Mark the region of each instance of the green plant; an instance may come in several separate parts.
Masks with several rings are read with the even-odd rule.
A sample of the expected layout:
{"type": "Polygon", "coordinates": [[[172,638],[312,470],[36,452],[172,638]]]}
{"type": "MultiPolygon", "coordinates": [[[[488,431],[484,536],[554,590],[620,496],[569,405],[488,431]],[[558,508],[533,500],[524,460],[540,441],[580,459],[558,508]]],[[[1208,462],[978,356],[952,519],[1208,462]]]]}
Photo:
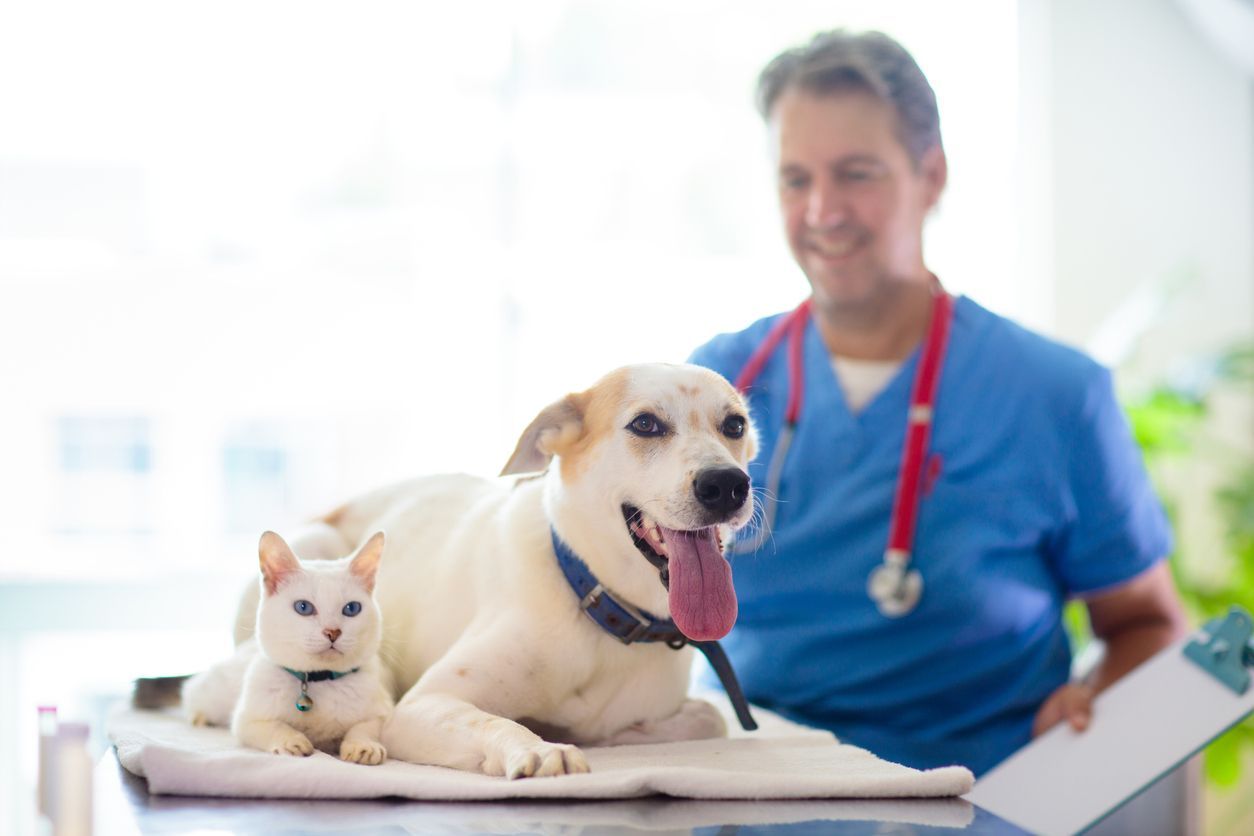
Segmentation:
{"type": "MultiPolygon", "coordinates": [[[[1213,563],[1216,557],[1193,554],[1179,541],[1170,563],[1182,600],[1192,619],[1199,623],[1224,614],[1233,603],[1254,611],[1254,457],[1249,449],[1234,449],[1208,435],[1206,421],[1211,412],[1211,397],[1217,384],[1242,387],[1248,396],[1254,393],[1254,346],[1243,346],[1225,354],[1203,377],[1208,385],[1185,388],[1162,386],[1125,406],[1136,439],[1169,516],[1178,527],[1181,487],[1172,475],[1172,466],[1201,457],[1223,466],[1226,478],[1211,498],[1213,509],[1223,522],[1225,550],[1220,571],[1201,571],[1207,557],[1213,563]]],[[[1234,727],[1208,747],[1204,758],[1207,779],[1220,786],[1232,786],[1240,780],[1242,753],[1254,745],[1254,717],[1234,727]]],[[[1079,646],[1087,640],[1087,619],[1072,606],[1066,620],[1079,646]]]]}

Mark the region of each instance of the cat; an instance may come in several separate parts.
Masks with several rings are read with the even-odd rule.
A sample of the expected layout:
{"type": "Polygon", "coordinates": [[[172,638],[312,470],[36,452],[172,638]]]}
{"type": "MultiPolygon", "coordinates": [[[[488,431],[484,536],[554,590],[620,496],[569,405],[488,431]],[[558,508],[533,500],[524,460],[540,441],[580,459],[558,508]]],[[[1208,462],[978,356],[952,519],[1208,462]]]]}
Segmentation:
{"type": "Polygon", "coordinates": [[[393,702],[378,655],[382,634],[382,619],[373,591],[384,544],[383,532],[376,533],[350,558],[301,562],[280,535],[267,531],[261,537],[259,548],[262,600],[258,610],[256,638],[241,644],[233,658],[191,679],[183,686],[183,704],[190,721],[197,725],[228,725],[241,744],[277,754],[308,756],[318,749],[359,764],[376,765],[386,760],[386,750],[379,740],[382,725],[392,711],[393,702]]]}

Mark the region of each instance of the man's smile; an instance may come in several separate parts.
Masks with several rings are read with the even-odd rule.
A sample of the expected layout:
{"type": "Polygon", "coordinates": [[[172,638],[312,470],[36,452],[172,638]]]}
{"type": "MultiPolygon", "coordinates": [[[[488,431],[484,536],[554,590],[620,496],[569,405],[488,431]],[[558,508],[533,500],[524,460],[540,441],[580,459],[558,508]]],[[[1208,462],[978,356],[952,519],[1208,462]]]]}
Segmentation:
{"type": "Polygon", "coordinates": [[[837,236],[813,235],[807,237],[805,244],[808,251],[826,260],[841,260],[855,252],[863,244],[864,236],[853,234],[845,234],[837,236]]]}

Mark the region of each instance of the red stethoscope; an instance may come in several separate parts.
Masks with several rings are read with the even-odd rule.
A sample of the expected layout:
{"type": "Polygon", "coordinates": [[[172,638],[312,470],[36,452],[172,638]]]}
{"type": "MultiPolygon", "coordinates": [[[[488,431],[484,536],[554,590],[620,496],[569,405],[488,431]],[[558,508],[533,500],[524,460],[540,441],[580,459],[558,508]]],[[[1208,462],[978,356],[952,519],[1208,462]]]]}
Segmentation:
{"type": "MultiPolygon", "coordinates": [[[[868,578],[868,593],[882,614],[895,618],[913,611],[922,595],[923,583],[921,573],[910,566],[913,539],[940,370],[943,363],[952,316],[953,300],[934,278],[931,316],[920,360],[915,371],[899,475],[895,491],[888,542],[881,565],[874,569],[868,578]]],[[[763,524],[754,537],[735,543],[735,551],[742,553],[756,551],[770,535],[774,522],[782,469],[797,426],[804,388],[803,359],[803,337],[812,306],[809,298],[776,323],[742,369],[734,385],[744,395],[783,339],[787,337],[789,390],[784,422],[768,465],[763,503],[763,524]]]]}

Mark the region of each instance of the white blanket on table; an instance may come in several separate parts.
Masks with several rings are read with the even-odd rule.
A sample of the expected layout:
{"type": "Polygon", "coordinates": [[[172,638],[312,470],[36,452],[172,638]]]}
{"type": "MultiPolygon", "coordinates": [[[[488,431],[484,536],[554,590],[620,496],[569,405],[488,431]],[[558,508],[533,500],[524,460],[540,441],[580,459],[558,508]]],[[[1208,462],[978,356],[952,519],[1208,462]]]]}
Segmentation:
{"type": "Polygon", "coordinates": [[[753,710],[762,728],[753,734],[735,730],[730,738],[657,744],[584,749],[591,773],[517,780],[390,760],[376,767],[347,763],[320,751],[307,758],[278,756],[242,747],[225,729],[193,727],[177,714],[127,709],[112,715],[108,731],[124,768],[147,779],[150,793],[229,797],[362,799],[394,796],[422,800],[470,801],[531,798],[618,799],[660,794],[690,799],[846,799],[937,798],[963,795],[973,787],[972,772],[957,766],[921,771],[881,760],[863,749],[841,744],[829,733],[798,726],[760,709],[753,710]]]}

